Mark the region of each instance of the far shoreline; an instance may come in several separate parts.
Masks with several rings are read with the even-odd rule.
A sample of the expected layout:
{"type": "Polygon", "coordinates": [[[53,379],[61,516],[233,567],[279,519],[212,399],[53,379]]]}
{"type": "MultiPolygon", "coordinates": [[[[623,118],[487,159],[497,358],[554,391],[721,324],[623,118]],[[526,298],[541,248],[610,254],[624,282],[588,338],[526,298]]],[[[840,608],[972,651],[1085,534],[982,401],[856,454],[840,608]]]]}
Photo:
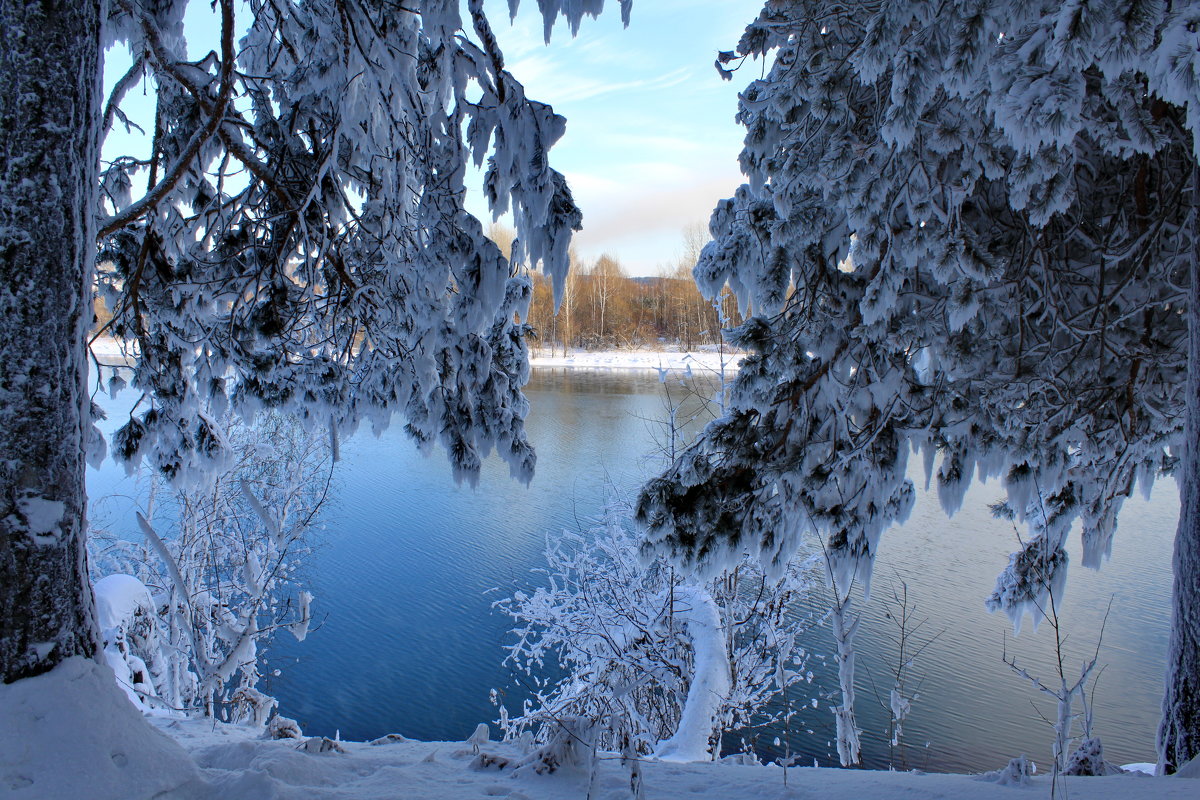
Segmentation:
{"type": "MultiPolygon", "coordinates": [[[[690,350],[616,349],[591,351],[580,349],[568,349],[566,355],[548,355],[536,348],[530,348],[529,364],[534,369],[651,370],[661,372],[703,373],[716,376],[736,372],[745,354],[737,351],[720,352],[713,345],[702,348],[690,350]]],[[[128,352],[119,341],[103,335],[90,343],[90,354],[100,366],[114,368],[133,366],[137,358],[136,354],[128,352]]]]}
{"type": "Polygon", "coordinates": [[[535,369],[556,368],[579,369],[634,370],[653,370],[661,373],[668,372],[702,373],[716,376],[737,371],[745,354],[740,352],[722,352],[706,348],[694,350],[669,350],[621,349],[590,351],[579,349],[569,349],[565,355],[546,355],[532,349],[530,355],[530,366],[535,369]]]}

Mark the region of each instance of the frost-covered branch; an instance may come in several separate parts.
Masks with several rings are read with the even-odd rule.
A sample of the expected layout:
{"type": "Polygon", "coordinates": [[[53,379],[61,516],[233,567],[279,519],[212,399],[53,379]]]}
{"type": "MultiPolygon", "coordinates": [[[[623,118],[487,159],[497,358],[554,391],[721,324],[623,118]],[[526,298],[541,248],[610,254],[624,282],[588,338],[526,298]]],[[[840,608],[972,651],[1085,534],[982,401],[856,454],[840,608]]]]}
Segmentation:
{"type": "Polygon", "coordinates": [[[144,621],[127,620],[104,634],[133,673],[139,663],[150,664],[139,691],[143,703],[192,712],[231,715],[236,720],[263,724],[275,703],[256,689],[263,644],[281,627],[303,641],[312,621],[312,594],[297,587],[296,570],[307,548],[305,537],[327,496],[330,466],[321,435],[303,432],[295,422],[269,415],[253,428],[235,423],[231,436],[238,463],[206,489],[169,493],[165,503],[151,495],[157,526],[139,511],[136,518],[150,548],[149,553],[118,537],[101,549],[98,539],[94,561],[102,572],[123,572],[122,580],[135,581],[149,600],[144,621]],[[143,625],[137,641],[130,640],[130,624],[143,625]]]}
{"type": "MultiPolygon", "coordinates": [[[[140,199],[130,204],[113,216],[99,223],[99,237],[108,236],[153,210],[156,205],[169,195],[185,172],[194,169],[194,162],[201,149],[215,134],[222,123],[232,93],[234,52],[233,47],[233,31],[234,19],[233,0],[220,0],[221,17],[219,87],[215,102],[206,110],[209,115],[208,121],[195,132],[158,183],[140,199]]],[[[141,23],[148,37],[154,36],[155,30],[150,20],[142,18],[141,23]]],[[[138,13],[127,3],[122,3],[122,8],[132,16],[138,13]]],[[[117,105],[111,105],[111,109],[116,110],[117,105]]]]}
{"type": "Polygon", "coordinates": [[[551,740],[565,720],[603,720],[614,714],[629,721],[629,729],[599,734],[598,747],[619,750],[619,736],[629,736],[634,752],[681,760],[702,760],[719,756],[722,733],[769,723],[784,714],[767,703],[788,687],[813,679],[803,668],[804,653],[796,638],[805,623],[788,610],[790,602],[807,586],[804,568],[797,562],[777,581],[768,580],[751,562],[705,583],[684,577],[660,559],[644,565],[638,560],[638,539],[629,529],[628,510],[613,506],[602,522],[583,534],[566,534],[547,543],[546,583],[530,593],[520,592],[495,604],[518,623],[506,662],[532,676],[546,666],[556,666],[565,672],[561,679],[538,690],[519,716],[502,709],[501,723],[511,737],[530,729],[540,743],[551,740]]]}
{"type": "MultiPolygon", "coordinates": [[[[132,382],[153,402],[117,433],[114,453],[134,463],[146,457],[173,481],[198,480],[223,457],[220,444],[194,410],[204,405],[252,413],[262,407],[283,409],[344,436],[365,422],[380,430],[399,412],[419,447],[445,446],[457,478],[474,481],[483,458],[494,451],[507,461],[514,476],[528,481],[536,462],[522,423],[528,406],[520,390],[529,375],[522,324],[532,290],[464,208],[468,162],[484,168],[483,190],[495,215],[511,211],[520,237],[516,260],[544,269],[562,293],[570,237],[581,221],[565,181],[546,157],[565,125],[550,107],[527,98],[521,85],[507,72],[481,4],[467,3],[466,30],[458,3],[419,0],[404,9],[374,0],[251,1],[237,31],[230,2],[222,2],[220,52],[194,63],[186,59],[181,5],[122,0],[111,9],[107,34],[150,70],[157,92],[151,161],[114,158],[101,179],[112,213],[102,227],[100,287],[115,315],[109,331],[136,344],[141,357],[132,382]],[[148,171],[152,186],[140,201],[129,197],[136,175],[148,171]]],[[[549,3],[539,4],[548,25],[561,14],[573,28],[603,4],[549,3]]],[[[119,91],[110,103],[113,116],[121,112],[119,91]]]]}

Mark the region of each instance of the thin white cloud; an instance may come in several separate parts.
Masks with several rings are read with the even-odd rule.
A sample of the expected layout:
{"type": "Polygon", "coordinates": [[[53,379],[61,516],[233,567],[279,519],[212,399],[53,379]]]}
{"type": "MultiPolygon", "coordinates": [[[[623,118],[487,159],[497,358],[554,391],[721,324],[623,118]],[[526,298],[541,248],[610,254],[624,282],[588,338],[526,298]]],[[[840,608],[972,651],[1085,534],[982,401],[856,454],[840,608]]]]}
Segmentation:
{"type": "Polygon", "coordinates": [[[711,66],[718,50],[730,48],[761,7],[761,0],[658,0],[636,3],[629,29],[622,30],[617,13],[605,13],[597,20],[585,20],[576,39],[562,26],[556,27],[549,47],[542,44],[542,23],[535,4],[526,0],[514,26],[504,24],[504,0],[487,0],[509,70],[525,87],[529,97],[551,104],[568,119],[567,133],[550,153],[550,164],[566,174],[583,213],[585,229],[575,238],[580,254],[593,258],[610,250],[635,274],[649,274],[679,257],[684,227],[707,220],[716,201],[730,195],[742,181],[736,162],[744,131],[735,124],[737,86],[719,80],[711,66]]]}
{"type": "Polygon", "coordinates": [[[642,91],[660,91],[682,85],[692,79],[692,70],[684,66],[649,78],[622,81],[616,81],[595,70],[589,70],[587,74],[581,74],[573,69],[559,57],[538,53],[526,57],[510,65],[509,70],[522,81],[528,96],[548,101],[557,106],[614,94],[619,95],[642,91]]]}

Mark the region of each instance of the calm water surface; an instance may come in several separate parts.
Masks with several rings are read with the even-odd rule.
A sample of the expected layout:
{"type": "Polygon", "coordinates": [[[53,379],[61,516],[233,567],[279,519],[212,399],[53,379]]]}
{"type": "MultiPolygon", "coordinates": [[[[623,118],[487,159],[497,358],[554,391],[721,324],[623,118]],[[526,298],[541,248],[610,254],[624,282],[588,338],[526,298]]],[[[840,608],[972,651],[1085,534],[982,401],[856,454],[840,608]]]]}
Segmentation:
{"type": "MultiPolygon", "coordinates": [[[[527,392],[533,408],[526,426],[538,452],[538,473],[528,488],[509,480],[507,467],[494,458],[486,462],[477,489],[455,486],[443,456],[420,457],[398,427],[377,438],[364,434],[344,443],[334,493],[307,569],[320,627],[302,644],[281,635],[268,652],[265,689],[279,698],[281,713],[299,719],[306,732],[362,740],[393,732],[427,740],[463,740],[479,722],[497,718],[488,691],[495,687],[517,710],[526,690],[502,661],[509,622],[490,608],[495,600],[534,583],[548,534],[585,527],[613,496],[632,499],[641,480],[652,472],[664,439],[662,387],[654,373],[536,370],[527,392]]],[[[1039,762],[1049,761],[1052,707],[1001,661],[1004,652],[1047,681],[1052,680],[1053,632],[1047,624],[1014,638],[1007,618],[987,613],[982,602],[1017,542],[1012,524],[992,519],[986,506],[1001,496],[997,484],[973,486],[961,511],[948,521],[917,474],[918,500],[910,521],[883,536],[870,603],[855,599],[865,618],[859,637],[858,709],[866,763],[876,767],[888,765],[886,698],[895,662],[892,592],[907,583],[910,615],[927,620],[914,641],[938,635],[913,664],[910,684],[921,683],[896,765],[954,771],[991,769],[1024,752],[1039,762]]],[[[1098,662],[1104,666],[1094,693],[1095,724],[1111,761],[1152,760],[1169,620],[1170,550],[1179,505],[1174,482],[1159,482],[1151,500],[1133,499],[1124,507],[1111,561],[1099,573],[1081,568],[1078,541],[1071,540],[1072,568],[1062,613],[1070,681],[1093,652],[1110,597],[1112,602],[1098,662]]],[[[807,636],[815,684],[792,702],[806,707],[792,726],[791,745],[805,763],[836,764],[832,720],[825,698],[837,686],[829,627],[816,624],[807,636]]],[[[92,474],[89,492],[95,497],[135,491],[114,465],[92,474]]],[[[117,497],[102,503],[96,515],[122,525],[130,502],[117,497]]],[[[819,585],[798,612],[818,619],[826,603],[819,585]]],[[[756,746],[773,752],[774,731],[759,735],[756,746]]]]}

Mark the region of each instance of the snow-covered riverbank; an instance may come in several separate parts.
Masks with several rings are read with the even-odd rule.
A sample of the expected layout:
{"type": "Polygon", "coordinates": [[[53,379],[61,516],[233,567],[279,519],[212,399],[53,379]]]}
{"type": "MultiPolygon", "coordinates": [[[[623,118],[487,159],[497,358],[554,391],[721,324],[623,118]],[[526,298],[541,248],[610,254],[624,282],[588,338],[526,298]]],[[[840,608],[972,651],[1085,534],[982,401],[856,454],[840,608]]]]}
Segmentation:
{"type": "Polygon", "coordinates": [[[678,351],[656,350],[622,350],[600,351],[571,350],[564,356],[556,350],[552,353],[531,351],[530,364],[535,368],[633,369],[638,370],[668,370],[720,376],[723,364],[725,373],[735,372],[741,359],[741,354],[727,352],[723,354],[712,350],[678,351]]]}
{"type": "MultiPolygon", "coordinates": [[[[723,354],[710,349],[688,351],[670,350],[613,350],[599,351],[569,350],[564,356],[559,350],[543,351],[531,350],[530,364],[535,368],[627,369],[632,370],[667,370],[720,376],[723,364],[725,373],[736,372],[742,354],[727,352],[723,354]]],[[[130,360],[117,340],[102,336],[92,344],[93,355],[105,366],[116,366],[128,364],[130,360]]]]}
{"type": "MultiPolygon", "coordinates": [[[[74,657],[49,674],[0,687],[0,796],[14,800],[85,798],[92,800],[139,800],[152,797],[179,800],[459,800],[496,797],[518,800],[621,800],[632,797],[630,768],[616,755],[600,753],[594,762],[540,774],[531,766],[513,768],[525,755],[516,743],[421,742],[394,736],[368,743],[262,738],[258,730],[200,720],[142,718],[115,685],[111,669],[74,657]]],[[[645,797],[657,800],[696,798],[763,800],[816,797],[826,800],[920,800],[951,797],[978,800],[1012,800],[1016,788],[1025,796],[1049,797],[1051,778],[1041,773],[1018,785],[991,777],[798,767],[788,768],[707,762],[683,764],[646,760],[636,765],[645,797]]],[[[1200,785],[1194,780],[1127,774],[1101,778],[1059,778],[1058,796],[1096,800],[1193,800],[1200,785]]]]}
{"type": "Polygon", "coordinates": [[[102,366],[116,366],[131,365],[136,356],[136,346],[134,342],[130,342],[124,345],[119,340],[106,336],[102,336],[90,343],[91,354],[102,366]]]}
{"type": "MultiPolygon", "coordinates": [[[[492,797],[519,800],[625,800],[639,796],[632,792],[630,771],[615,754],[599,754],[594,778],[586,767],[573,767],[539,775],[530,767],[515,769],[485,764],[521,759],[519,747],[509,743],[483,744],[477,756],[469,743],[400,741],[376,746],[364,743],[341,743],[344,752],[313,753],[293,741],[262,741],[237,731],[214,731],[210,725],[190,721],[171,733],[193,754],[202,774],[216,786],[246,786],[253,782],[258,790],[244,795],[221,790],[223,797],[350,800],[401,798],[408,800],[462,800],[492,797]]],[[[778,766],[747,766],[730,763],[676,763],[646,761],[639,765],[644,797],[659,800],[709,799],[714,800],[777,800],[812,797],[824,800],[910,800],[954,797],[975,800],[1012,800],[1014,789],[1049,797],[1050,777],[1037,775],[1022,787],[975,776],[793,767],[786,772],[778,766]]],[[[1060,796],[1093,800],[1195,800],[1197,782],[1133,774],[1103,778],[1071,778],[1059,786],[1060,796]]]]}

